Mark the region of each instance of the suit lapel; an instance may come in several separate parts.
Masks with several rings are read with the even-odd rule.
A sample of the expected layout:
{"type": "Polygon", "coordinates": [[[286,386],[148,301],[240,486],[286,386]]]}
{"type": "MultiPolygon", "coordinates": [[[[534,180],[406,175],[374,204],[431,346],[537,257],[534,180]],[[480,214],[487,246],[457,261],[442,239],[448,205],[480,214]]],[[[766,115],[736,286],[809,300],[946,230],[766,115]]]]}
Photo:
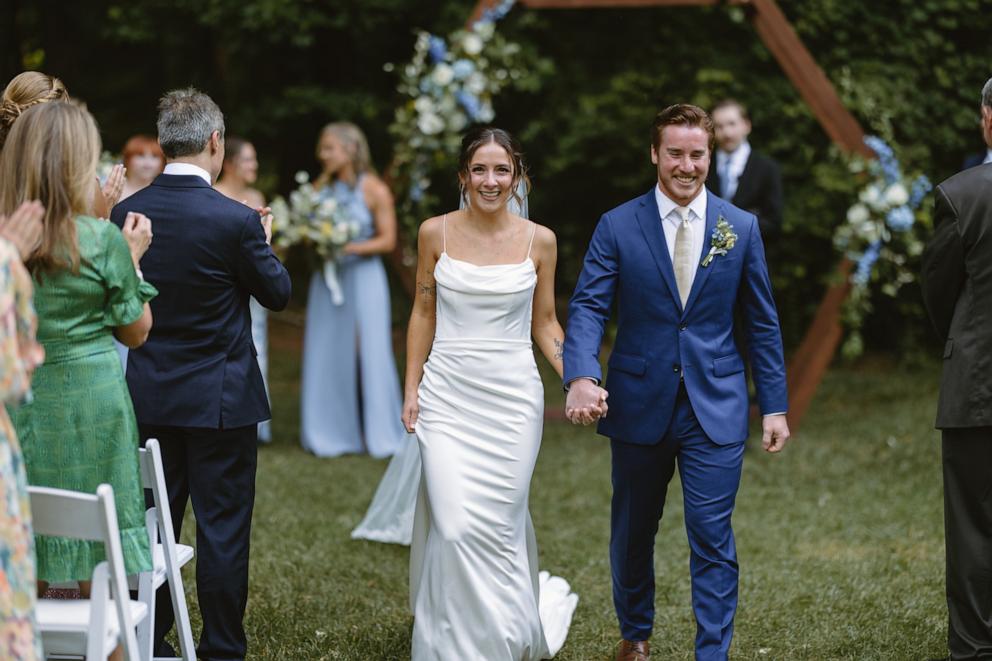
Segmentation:
{"type": "Polygon", "coordinates": [[[714,263],[712,262],[705,268],[701,266],[702,260],[708,253],[711,247],[710,239],[716,226],[723,207],[723,200],[707,190],[707,205],[704,238],[701,253],[698,259],[696,272],[690,294],[683,312],[683,317],[692,307],[713,270],[714,263]]]}
{"type": "Polygon", "coordinates": [[[675,277],[673,265],[669,254],[655,195],[653,187],[644,197],[636,213],[636,219],[645,238],[648,247],[665,283],[677,305],[681,307],[675,277]]]}
{"type": "Polygon", "coordinates": [[[748,192],[747,189],[752,179],[751,175],[755,162],[753,149],[749,154],[744,168],[738,178],[735,193],[731,201],[748,199],[743,194],[748,192]]]}

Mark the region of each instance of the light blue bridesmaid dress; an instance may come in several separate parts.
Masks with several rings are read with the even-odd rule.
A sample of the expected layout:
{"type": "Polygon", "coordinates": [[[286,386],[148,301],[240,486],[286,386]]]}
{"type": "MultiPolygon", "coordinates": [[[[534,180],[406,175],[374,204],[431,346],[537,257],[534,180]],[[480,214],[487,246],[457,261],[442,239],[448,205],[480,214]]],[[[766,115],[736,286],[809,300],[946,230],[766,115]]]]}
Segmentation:
{"type": "MultiPolygon", "coordinates": [[[[333,457],[348,453],[367,453],[375,457],[392,456],[408,436],[401,422],[401,393],[392,347],[390,297],[385,269],[380,256],[345,255],[338,261],[337,272],[344,299],[340,306],[334,303],[321,271],[317,269],[310,279],[303,353],[301,405],[301,442],[305,449],[320,457],[333,457]]],[[[360,176],[353,188],[340,180],[324,188],[320,194],[335,198],[361,226],[357,240],[366,240],[374,235],[373,218],[365,202],[360,176]]]]}

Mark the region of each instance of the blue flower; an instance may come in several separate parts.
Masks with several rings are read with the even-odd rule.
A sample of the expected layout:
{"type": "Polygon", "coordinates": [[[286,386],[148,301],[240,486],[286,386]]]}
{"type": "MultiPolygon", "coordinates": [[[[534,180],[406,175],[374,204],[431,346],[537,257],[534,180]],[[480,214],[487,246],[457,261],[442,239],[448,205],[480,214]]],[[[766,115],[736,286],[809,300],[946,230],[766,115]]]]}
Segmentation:
{"type": "Polygon", "coordinates": [[[915,220],[914,216],[910,208],[904,205],[893,209],[889,211],[886,217],[886,222],[889,228],[897,232],[904,232],[909,230],[912,226],[915,220]]]}
{"type": "Polygon", "coordinates": [[[454,75],[457,80],[463,80],[469,77],[475,70],[475,65],[470,60],[462,58],[453,63],[452,68],[454,75]]]}
{"type": "Polygon", "coordinates": [[[880,254],[881,245],[881,241],[875,241],[868,246],[857,262],[856,268],[852,280],[855,285],[864,286],[868,284],[873,267],[880,254]]]}
{"type": "Polygon", "coordinates": [[[503,0],[496,5],[485,10],[479,22],[497,22],[506,16],[512,8],[515,3],[515,0],[503,0]]]}
{"type": "Polygon", "coordinates": [[[913,183],[911,187],[910,198],[908,203],[909,207],[913,209],[918,208],[924,197],[931,191],[933,187],[931,182],[926,175],[920,175],[913,183]]]}
{"type": "Polygon", "coordinates": [[[434,35],[430,35],[429,40],[428,53],[433,63],[442,62],[447,54],[447,47],[444,39],[434,35]]]}
{"type": "Polygon", "coordinates": [[[890,185],[901,180],[900,166],[891,147],[883,140],[876,136],[865,136],[864,141],[867,146],[874,151],[878,158],[879,165],[886,183],[890,185]]]}
{"type": "Polygon", "coordinates": [[[424,191],[418,183],[414,182],[411,186],[409,193],[410,199],[415,202],[419,202],[423,199],[424,195],[424,191]]]}
{"type": "Polygon", "coordinates": [[[457,100],[461,104],[465,111],[473,121],[478,121],[481,111],[481,105],[478,97],[465,90],[460,90],[456,95],[457,100]]]}

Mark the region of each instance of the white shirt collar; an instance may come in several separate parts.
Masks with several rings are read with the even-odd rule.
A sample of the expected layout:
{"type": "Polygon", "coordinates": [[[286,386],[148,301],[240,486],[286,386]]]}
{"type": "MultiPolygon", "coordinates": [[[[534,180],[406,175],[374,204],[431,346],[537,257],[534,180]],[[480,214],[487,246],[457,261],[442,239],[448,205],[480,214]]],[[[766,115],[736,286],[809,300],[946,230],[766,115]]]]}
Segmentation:
{"type": "Polygon", "coordinates": [[[170,175],[193,175],[201,177],[208,185],[212,185],[210,174],[205,170],[193,164],[184,162],[170,162],[164,167],[163,174],[170,175]]]}
{"type": "Polygon", "coordinates": [[[752,150],[748,141],[744,140],[734,151],[728,152],[718,149],[717,154],[718,166],[729,159],[730,166],[732,171],[738,174],[743,171],[752,150]]]}
{"type": "MultiPolygon", "coordinates": [[[[660,184],[655,186],[655,195],[661,220],[663,221],[671,215],[672,221],[677,224],[681,220],[677,214],[671,214],[679,205],[668,197],[661,189],[660,184]]],[[[697,220],[704,220],[706,216],[707,201],[706,188],[702,186],[698,194],[688,205],[690,212],[690,222],[697,220]]]]}
{"type": "Polygon", "coordinates": [[[992,148],[989,148],[986,155],[984,161],[983,159],[983,164],[985,164],[992,163],[992,148]]]}

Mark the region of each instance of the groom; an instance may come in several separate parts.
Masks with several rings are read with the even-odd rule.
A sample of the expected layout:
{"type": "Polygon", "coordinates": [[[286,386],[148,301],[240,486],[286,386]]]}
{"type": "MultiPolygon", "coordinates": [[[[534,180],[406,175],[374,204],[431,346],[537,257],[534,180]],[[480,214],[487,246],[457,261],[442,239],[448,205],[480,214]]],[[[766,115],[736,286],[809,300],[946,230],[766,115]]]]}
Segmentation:
{"type": "Polygon", "coordinates": [[[691,553],[692,604],[697,623],[696,660],[727,660],[737,602],[738,568],[731,518],[741,473],[749,405],[741,347],[735,345],[734,310],[738,307],[763,419],[763,447],[770,452],[780,452],[788,438],[785,368],[779,323],[769,281],[757,219],[704,189],[715,135],[711,118],[699,107],[678,103],[659,112],[651,129],[651,158],[657,169],[657,184],[650,191],[604,214],[596,226],[570,306],[564,351],[564,380],[568,389],[566,413],[571,421],[587,423],[600,418],[598,432],[611,438],[613,490],[610,549],[614,602],[623,638],[617,661],[647,661],[654,614],[653,548],[669,484],[677,464],[683,488],[685,520],[691,553]],[[609,365],[610,412],[607,418],[598,357],[605,325],[616,303],[617,334],[609,365]]]}

